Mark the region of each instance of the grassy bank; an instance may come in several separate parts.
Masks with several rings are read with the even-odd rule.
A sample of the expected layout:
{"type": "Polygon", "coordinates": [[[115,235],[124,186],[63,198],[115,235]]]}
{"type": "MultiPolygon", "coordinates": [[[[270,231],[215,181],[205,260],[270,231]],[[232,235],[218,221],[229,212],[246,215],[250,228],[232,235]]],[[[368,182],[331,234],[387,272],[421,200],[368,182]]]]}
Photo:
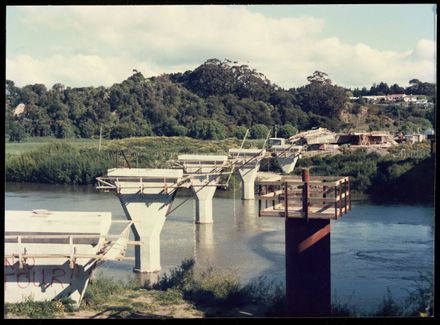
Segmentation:
{"type": "MultiPolygon", "coordinates": [[[[6,182],[35,182],[59,184],[93,184],[96,177],[104,175],[109,168],[127,166],[143,168],[172,168],[170,160],[176,159],[179,154],[192,153],[227,154],[229,148],[238,148],[241,143],[236,138],[206,141],[185,137],[144,137],[118,140],[104,141],[99,151],[97,140],[59,141],[25,142],[6,148],[6,182]]],[[[303,167],[309,167],[312,175],[332,175],[351,176],[351,189],[356,196],[368,194],[373,200],[381,202],[433,203],[434,195],[434,160],[430,158],[430,147],[428,143],[421,143],[416,145],[397,146],[390,149],[388,154],[382,155],[364,150],[348,151],[335,156],[306,158],[300,159],[294,172],[298,175],[303,167]]],[[[280,172],[278,164],[273,159],[263,159],[260,170],[280,172]]],[[[263,140],[246,141],[245,147],[262,147],[263,140]]],[[[235,175],[230,184],[237,189],[240,182],[235,175]]]]}
{"type": "MultiPolygon", "coordinates": [[[[90,282],[83,300],[79,308],[74,308],[69,300],[38,302],[30,300],[17,304],[6,304],[5,308],[6,318],[194,318],[217,317],[284,317],[284,288],[278,284],[266,281],[263,276],[243,285],[233,272],[209,268],[197,271],[194,268],[194,260],[183,260],[181,265],[163,276],[158,282],[152,285],[148,283],[140,284],[130,281],[125,282],[100,275],[90,282]]],[[[426,307],[432,308],[432,276],[421,276],[415,290],[408,293],[408,297],[403,304],[394,300],[391,291],[387,290],[382,301],[378,301],[377,307],[366,313],[360,313],[358,307],[333,297],[332,308],[332,317],[386,316],[426,316],[426,307]]]]}

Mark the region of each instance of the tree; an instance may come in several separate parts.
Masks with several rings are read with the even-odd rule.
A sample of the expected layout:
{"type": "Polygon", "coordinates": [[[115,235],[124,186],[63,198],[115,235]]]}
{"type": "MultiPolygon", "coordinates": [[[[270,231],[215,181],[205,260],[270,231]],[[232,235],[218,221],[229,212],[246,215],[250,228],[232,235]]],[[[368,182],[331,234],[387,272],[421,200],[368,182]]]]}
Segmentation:
{"type": "Polygon", "coordinates": [[[327,73],[319,71],[315,71],[312,76],[308,76],[307,79],[310,83],[329,84],[331,84],[331,80],[327,78],[327,73]]]}
{"type": "Polygon", "coordinates": [[[299,132],[298,131],[297,128],[296,128],[290,124],[285,124],[280,127],[277,132],[277,136],[284,138],[288,138],[294,135],[299,132]]]}
{"type": "Polygon", "coordinates": [[[254,124],[250,129],[250,138],[253,139],[263,139],[267,137],[269,130],[267,126],[263,124],[254,124]]]}
{"type": "Polygon", "coordinates": [[[11,142],[21,142],[25,137],[26,136],[24,127],[18,122],[16,121],[11,121],[9,125],[9,132],[8,130],[9,140],[11,142]]]}
{"type": "Polygon", "coordinates": [[[189,131],[190,136],[198,139],[211,140],[222,140],[226,138],[227,134],[227,128],[222,124],[217,121],[205,119],[206,120],[197,120],[191,127],[189,131]]]}
{"type": "Polygon", "coordinates": [[[235,128],[235,132],[234,133],[236,138],[239,139],[244,139],[244,137],[247,131],[247,128],[244,126],[239,126],[235,128]]]}
{"type": "Polygon", "coordinates": [[[330,84],[332,80],[323,78],[328,74],[326,74],[315,70],[314,76],[308,77],[310,84],[300,88],[297,91],[301,107],[304,111],[331,118],[338,117],[341,110],[348,99],[344,88],[330,84]]]}

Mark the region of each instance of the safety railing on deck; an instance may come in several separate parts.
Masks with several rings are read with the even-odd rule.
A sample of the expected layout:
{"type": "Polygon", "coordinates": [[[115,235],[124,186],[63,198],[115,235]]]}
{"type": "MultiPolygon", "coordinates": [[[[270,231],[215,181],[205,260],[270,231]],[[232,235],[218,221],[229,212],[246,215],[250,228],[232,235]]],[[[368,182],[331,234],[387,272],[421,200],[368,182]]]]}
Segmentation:
{"type": "Polygon", "coordinates": [[[338,219],[344,214],[351,210],[350,180],[349,177],[337,177],[317,176],[306,178],[286,176],[277,181],[258,181],[259,191],[257,198],[259,201],[259,216],[273,216],[293,218],[316,219],[338,219]]]}

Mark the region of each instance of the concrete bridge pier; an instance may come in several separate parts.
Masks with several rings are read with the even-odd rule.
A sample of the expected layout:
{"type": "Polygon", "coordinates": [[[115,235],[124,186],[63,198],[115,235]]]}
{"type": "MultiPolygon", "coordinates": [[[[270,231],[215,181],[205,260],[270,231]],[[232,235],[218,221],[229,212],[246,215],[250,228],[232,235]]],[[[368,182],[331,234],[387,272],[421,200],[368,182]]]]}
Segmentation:
{"type": "Polygon", "coordinates": [[[160,259],[160,234],[166,219],[166,214],[174,198],[174,194],[168,195],[133,195],[119,194],[118,196],[127,218],[133,221],[133,231],[135,240],[139,241],[143,244],[135,246],[135,263],[134,272],[156,272],[161,270],[160,259]]]}
{"type": "Polygon", "coordinates": [[[185,173],[185,176],[189,177],[192,190],[195,200],[195,210],[196,218],[195,222],[198,224],[208,224],[213,223],[213,216],[212,201],[223,170],[227,167],[228,157],[225,155],[179,155],[177,161],[182,167],[185,173]]]}
{"type": "Polygon", "coordinates": [[[216,185],[218,181],[218,177],[214,175],[196,175],[191,179],[192,187],[191,185],[192,190],[195,200],[195,212],[196,218],[195,222],[198,224],[208,224],[213,223],[213,215],[212,200],[216,190],[216,185]]]}
{"type": "Polygon", "coordinates": [[[244,200],[251,200],[255,199],[255,182],[260,166],[260,162],[264,157],[266,153],[266,149],[229,149],[229,155],[230,157],[236,165],[238,169],[241,181],[242,189],[242,194],[241,198],[244,200]]]}
{"type": "MultiPolygon", "coordinates": [[[[134,221],[132,228],[134,234],[135,240],[141,242],[141,246],[135,246],[135,272],[157,272],[161,270],[160,259],[160,234],[173,201],[177,192],[177,186],[183,175],[183,170],[161,169],[140,169],[119,168],[109,170],[106,178],[101,178],[97,180],[102,184],[113,184],[127,219],[134,221]]],[[[102,186],[98,188],[106,188],[102,186]]]]}
{"type": "Polygon", "coordinates": [[[241,198],[244,200],[251,200],[255,199],[255,182],[259,168],[260,168],[260,164],[259,162],[252,166],[249,167],[245,165],[241,167],[238,169],[242,185],[242,194],[241,198]]]}

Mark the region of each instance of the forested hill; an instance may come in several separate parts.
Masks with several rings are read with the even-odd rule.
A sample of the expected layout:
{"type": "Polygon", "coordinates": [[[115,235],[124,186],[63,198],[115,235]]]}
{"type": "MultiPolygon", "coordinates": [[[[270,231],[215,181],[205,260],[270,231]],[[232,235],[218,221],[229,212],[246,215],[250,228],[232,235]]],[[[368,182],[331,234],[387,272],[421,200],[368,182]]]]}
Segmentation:
{"type": "MultiPolygon", "coordinates": [[[[13,81],[6,80],[6,134],[13,135],[71,137],[89,138],[99,135],[101,126],[105,138],[120,138],[153,135],[180,136],[186,135],[202,139],[221,139],[231,136],[243,137],[247,128],[253,126],[251,137],[257,138],[266,135],[267,129],[277,125],[280,136],[288,136],[297,131],[317,126],[326,127],[336,131],[354,126],[345,116],[358,114],[363,103],[351,103],[348,98],[356,94],[376,94],[396,90],[424,95],[435,102],[435,85],[421,82],[416,79],[411,80],[408,88],[382,83],[373,85],[370,90],[348,89],[333,84],[325,72],[316,71],[304,81],[306,85],[298,88],[284,89],[272,83],[262,74],[248,66],[225,60],[210,59],[192,71],[147,78],[135,70],[129,78],[108,88],[102,87],[67,88],[61,84],[55,84],[50,90],[41,84],[28,85],[21,88],[15,86],[13,81]]],[[[392,122],[399,119],[406,119],[413,125],[427,127],[435,122],[433,109],[421,110],[413,107],[404,111],[391,107],[372,110],[376,115],[387,117],[367,123],[368,128],[395,127],[403,126],[392,122]]]]}

